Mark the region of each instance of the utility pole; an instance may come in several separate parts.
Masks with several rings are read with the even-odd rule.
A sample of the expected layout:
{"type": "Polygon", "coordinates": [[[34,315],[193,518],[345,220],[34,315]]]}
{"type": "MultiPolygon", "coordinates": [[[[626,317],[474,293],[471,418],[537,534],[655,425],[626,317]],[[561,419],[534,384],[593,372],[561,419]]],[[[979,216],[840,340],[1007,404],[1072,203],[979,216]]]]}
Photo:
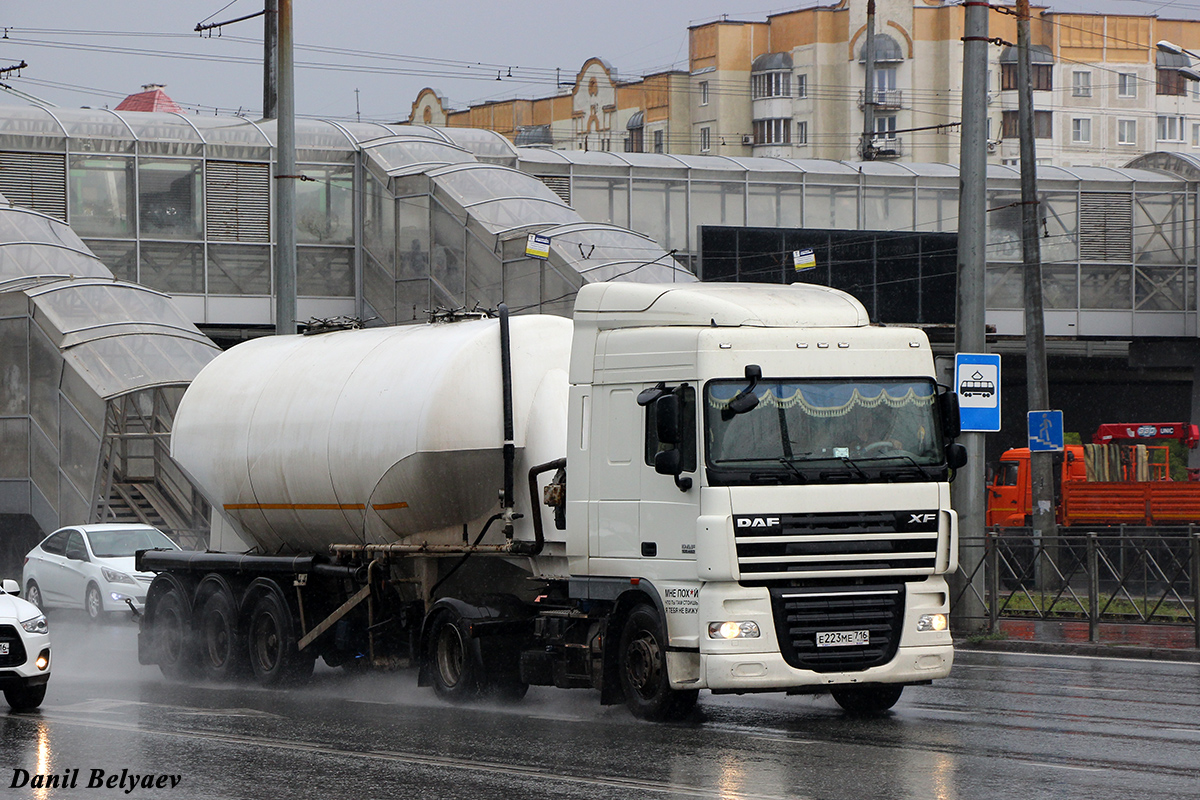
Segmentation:
{"type": "Polygon", "coordinates": [[[277,0],[277,40],[278,108],[275,175],[276,203],[275,209],[276,247],[275,258],[276,334],[292,334],[297,332],[297,306],[296,235],[294,218],[296,166],[292,0],[277,0]]]}
{"type": "Polygon", "coordinates": [[[875,0],[867,0],[866,34],[864,46],[865,76],[865,86],[863,96],[863,109],[864,127],[859,149],[862,160],[867,161],[874,159],[874,116],[875,102],[874,77],[875,57],[875,0]]]}
{"type": "Polygon", "coordinates": [[[263,119],[276,119],[278,114],[277,103],[277,69],[277,0],[265,0],[264,25],[264,68],[263,109],[262,113],[263,119]]]}
{"type": "MultiPolygon", "coordinates": [[[[1039,205],[1036,177],[1036,158],[1030,42],[1030,0],[1017,0],[1018,106],[1024,283],[1027,396],[1028,410],[1049,410],[1049,404],[1040,253],[1038,237],[1039,205]]],[[[1053,453],[1048,451],[1031,452],[1032,520],[1035,536],[1043,546],[1053,543],[1056,531],[1053,491],[1053,453]]],[[[1040,587],[1042,583],[1041,557],[1034,564],[1040,587]]]]}
{"type": "MultiPolygon", "coordinates": [[[[965,1],[960,161],[957,297],[955,344],[958,353],[986,353],[984,281],[986,257],[986,153],[988,25],[989,3],[985,0],[965,1]]],[[[960,546],[959,559],[961,574],[951,577],[953,596],[958,600],[952,608],[953,627],[960,632],[967,633],[983,629],[986,622],[986,610],[981,599],[984,595],[984,581],[981,566],[984,553],[985,514],[984,495],[985,473],[985,433],[964,431],[961,440],[968,452],[968,462],[958,473],[952,488],[953,504],[958,514],[960,533],[968,543],[960,546]],[[960,575],[974,575],[970,584],[960,575]]]]}

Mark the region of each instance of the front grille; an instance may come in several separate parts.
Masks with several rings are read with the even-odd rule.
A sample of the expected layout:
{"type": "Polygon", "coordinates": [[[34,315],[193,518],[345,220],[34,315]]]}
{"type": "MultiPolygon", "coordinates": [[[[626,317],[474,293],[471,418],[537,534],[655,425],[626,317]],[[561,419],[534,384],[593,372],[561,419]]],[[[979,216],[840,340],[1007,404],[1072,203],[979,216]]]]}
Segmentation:
{"type": "Polygon", "coordinates": [[[23,642],[16,628],[10,625],[0,625],[0,642],[9,643],[9,654],[0,656],[0,667],[14,667],[23,665],[27,657],[23,642]]]}
{"type": "Polygon", "coordinates": [[[899,643],[904,614],[904,585],[897,584],[865,587],[822,588],[809,591],[784,588],[772,588],[771,595],[773,612],[781,653],[791,667],[819,672],[858,671],[885,664],[894,657],[899,643]],[[863,631],[870,632],[867,645],[817,647],[817,633],[863,631]]]}
{"type": "Polygon", "coordinates": [[[735,542],[742,583],[761,583],[813,578],[846,577],[861,575],[915,577],[934,574],[937,562],[940,514],[936,511],[874,511],[866,512],[734,516],[735,542]]]}

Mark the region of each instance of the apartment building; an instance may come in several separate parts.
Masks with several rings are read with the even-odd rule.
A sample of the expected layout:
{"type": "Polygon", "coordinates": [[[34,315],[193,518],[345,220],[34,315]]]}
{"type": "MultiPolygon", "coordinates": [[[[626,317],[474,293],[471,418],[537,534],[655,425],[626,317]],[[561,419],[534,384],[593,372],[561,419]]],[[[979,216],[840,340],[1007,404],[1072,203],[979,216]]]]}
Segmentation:
{"type": "MultiPolygon", "coordinates": [[[[593,59],[554,97],[486,103],[458,111],[448,110],[433,89],[425,89],[414,104],[411,123],[492,128],[521,145],[536,144],[556,149],[861,160],[865,103],[872,103],[871,155],[878,160],[958,163],[964,6],[943,0],[876,0],[873,83],[866,88],[867,0],[842,1],[782,12],[758,21],[725,18],[689,27],[689,70],[620,81],[607,63],[593,59]]],[[[1147,151],[1200,152],[1200,82],[1186,77],[1193,64],[1186,50],[1200,51],[1200,21],[1146,16],[1060,13],[1034,6],[1031,28],[1035,118],[1039,162],[1058,165],[1118,166],[1147,151]],[[1161,40],[1177,45],[1173,53],[1156,46],[1161,40]]],[[[1017,162],[1016,17],[999,6],[991,11],[988,92],[989,154],[995,164],[1017,162]]]]}

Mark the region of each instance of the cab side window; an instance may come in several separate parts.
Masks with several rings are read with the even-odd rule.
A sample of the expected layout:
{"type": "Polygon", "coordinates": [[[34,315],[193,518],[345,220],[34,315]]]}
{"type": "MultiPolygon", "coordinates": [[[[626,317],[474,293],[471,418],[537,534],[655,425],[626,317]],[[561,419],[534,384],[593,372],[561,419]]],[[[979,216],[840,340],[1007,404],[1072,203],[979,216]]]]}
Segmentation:
{"type": "Polygon", "coordinates": [[[680,398],[680,442],[677,446],[660,442],[658,438],[658,427],[655,402],[646,406],[645,446],[645,463],[650,466],[654,466],[656,453],[676,447],[681,451],[684,472],[695,472],[697,467],[696,420],[696,396],[694,386],[684,385],[674,390],[680,398]]]}

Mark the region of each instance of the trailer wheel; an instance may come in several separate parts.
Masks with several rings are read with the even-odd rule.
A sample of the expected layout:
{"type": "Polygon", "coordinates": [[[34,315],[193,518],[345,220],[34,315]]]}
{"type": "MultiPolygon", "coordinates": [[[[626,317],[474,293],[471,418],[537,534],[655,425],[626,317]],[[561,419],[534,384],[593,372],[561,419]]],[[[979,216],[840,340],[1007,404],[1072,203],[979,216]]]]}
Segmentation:
{"type": "Polygon", "coordinates": [[[191,617],[189,605],[178,588],[172,586],[162,594],[155,606],[150,626],[154,657],[164,676],[170,680],[189,680],[195,676],[197,666],[190,627],[191,617]]]}
{"type": "Polygon", "coordinates": [[[273,591],[260,595],[252,611],[247,639],[250,666],[258,683],[264,686],[272,686],[301,681],[310,676],[314,665],[314,660],[310,655],[299,653],[290,611],[285,603],[273,591]]]}
{"type": "Polygon", "coordinates": [[[214,681],[228,681],[237,679],[247,671],[248,665],[245,638],[239,629],[236,608],[233,600],[224,590],[217,590],[205,600],[198,615],[200,664],[205,677],[214,681]]]}
{"type": "Polygon", "coordinates": [[[657,612],[650,605],[642,604],[633,609],[627,618],[621,635],[619,655],[619,675],[626,702],[632,713],[639,718],[655,721],[677,720],[686,717],[692,710],[698,698],[698,690],[675,690],[670,687],[666,664],[666,638],[664,628],[657,612]]]}
{"type": "Polygon", "coordinates": [[[832,696],[848,715],[858,717],[866,717],[879,716],[894,706],[901,696],[904,689],[903,685],[887,684],[883,685],[839,687],[831,689],[832,696]]]}
{"type": "Polygon", "coordinates": [[[429,638],[427,657],[434,690],[439,697],[450,702],[464,702],[478,697],[483,686],[482,669],[466,628],[466,622],[458,612],[448,609],[437,615],[432,624],[429,638]]]}

